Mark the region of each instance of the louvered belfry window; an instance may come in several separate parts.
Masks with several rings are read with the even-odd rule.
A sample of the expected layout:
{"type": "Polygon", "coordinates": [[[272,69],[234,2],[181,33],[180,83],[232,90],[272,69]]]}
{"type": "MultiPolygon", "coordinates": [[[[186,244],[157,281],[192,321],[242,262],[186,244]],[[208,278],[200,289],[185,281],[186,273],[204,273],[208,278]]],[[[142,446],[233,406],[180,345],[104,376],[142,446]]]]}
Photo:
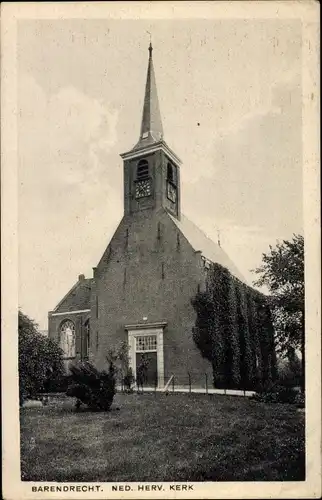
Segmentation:
{"type": "Polygon", "coordinates": [[[148,178],[149,176],[149,165],[147,161],[148,160],[141,160],[138,164],[137,169],[137,173],[136,180],[143,180],[148,178]]]}

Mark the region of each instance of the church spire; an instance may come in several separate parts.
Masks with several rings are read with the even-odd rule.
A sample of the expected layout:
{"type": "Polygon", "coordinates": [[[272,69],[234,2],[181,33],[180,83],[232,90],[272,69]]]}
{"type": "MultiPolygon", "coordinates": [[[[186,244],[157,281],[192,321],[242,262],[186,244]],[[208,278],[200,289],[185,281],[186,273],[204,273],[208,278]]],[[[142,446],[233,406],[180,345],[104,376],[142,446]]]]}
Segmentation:
{"type": "Polygon", "coordinates": [[[153,62],[152,54],[153,48],[151,42],[150,42],[148,50],[149,50],[149,55],[147,75],[142,118],[139,143],[134,147],[137,149],[161,140],[163,136],[163,130],[159,106],[153,62]]]}

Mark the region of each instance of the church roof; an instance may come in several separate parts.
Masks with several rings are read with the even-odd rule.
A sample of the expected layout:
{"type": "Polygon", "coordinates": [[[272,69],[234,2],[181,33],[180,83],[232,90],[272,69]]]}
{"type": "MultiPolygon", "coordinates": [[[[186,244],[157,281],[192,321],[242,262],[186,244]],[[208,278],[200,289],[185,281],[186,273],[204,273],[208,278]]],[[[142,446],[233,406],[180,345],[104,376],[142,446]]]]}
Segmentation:
{"type": "Polygon", "coordinates": [[[149,57],[145,92],[142,117],[141,125],[140,138],[138,142],[134,147],[133,150],[141,149],[142,148],[158,142],[163,138],[163,130],[158,98],[157,91],[156,82],[153,64],[152,53],[153,49],[150,42],[149,51],[149,57]]]}
{"type": "Polygon", "coordinates": [[[78,280],[57,305],[53,311],[54,312],[67,312],[71,311],[89,309],[90,305],[92,278],[87,279],[84,275],[79,275],[78,280]]]}
{"type": "Polygon", "coordinates": [[[181,213],[181,221],[178,220],[170,214],[169,215],[178,228],[196,251],[200,251],[204,257],[213,263],[217,263],[226,268],[237,278],[246,284],[248,284],[246,279],[243,276],[230,258],[222,248],[216,243],[210,239],[207,235],[185,216],[181,213]]]}

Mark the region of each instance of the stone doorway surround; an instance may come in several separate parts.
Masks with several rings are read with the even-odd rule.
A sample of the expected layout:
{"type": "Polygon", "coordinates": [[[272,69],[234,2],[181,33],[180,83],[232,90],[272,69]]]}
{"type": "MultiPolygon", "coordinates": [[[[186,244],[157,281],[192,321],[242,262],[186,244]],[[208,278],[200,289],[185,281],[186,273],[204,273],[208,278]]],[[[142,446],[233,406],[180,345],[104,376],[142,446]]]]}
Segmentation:
{"type": "Polygon", "coordinates": [[[149,323],[141,323],[125,325],[125,328],[128,333],[129,355],[130,359],[130,366],[133,372],[134,376],[136,376],[136,338],[141,337],[156,336],[157,367],[158,383],[158,388],[164,388],[164,354],[163,331],[168,322],[162,321],[161,322],[149,323]]]}

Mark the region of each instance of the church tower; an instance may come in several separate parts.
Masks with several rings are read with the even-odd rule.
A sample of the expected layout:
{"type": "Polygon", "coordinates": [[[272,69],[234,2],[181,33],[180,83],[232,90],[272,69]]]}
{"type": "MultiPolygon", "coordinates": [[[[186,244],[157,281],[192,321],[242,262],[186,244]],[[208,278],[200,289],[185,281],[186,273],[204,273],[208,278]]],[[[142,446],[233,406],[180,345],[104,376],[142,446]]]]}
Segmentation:
{"type": "MultiPolygon", "coordinates": [[[[205,380],[212,380],[212,367],[209,361],[202,356],[194,340],[196,314],[192,302],[198,292],[206,289],[208,270],[213,262],[230,271],[241,282],[245,281],[222,247],[209,238],[180,211],[180,160],[164,141],[152,56],[152,47],[150,43],[147,75],[140,133],[137,144],[128,152],[122,155],[124,163],[124,214],[94,271],[92,279],[86,279],[82,274],[74,286],[49,314],[49,337],[58,341],[64,350],[64,358],[66,363],[89,358],[99,369],[106,369],[106,355],[124,343],[128,346],[130,368],[136,379],[143,361],[147,367],[145,385],[151,390],[167,388],[170,383],[181,388],[192,384],[206,391],[205,380]]],[[[239,348],[235,351],[239,357],[239,348]]]]}
{"type": "Polygon", "coordinates": [[[180,220],[180,160],[166,143],[163,137],[163,130],[158,98],[152,55],[153,49],[150,42],[148,65],[139,142],[129,151],[121,155],[124,162],[124,214],[128,215],[147,210],[156,211],[162,207],[169,211],[176,219],[180,220]]]}

